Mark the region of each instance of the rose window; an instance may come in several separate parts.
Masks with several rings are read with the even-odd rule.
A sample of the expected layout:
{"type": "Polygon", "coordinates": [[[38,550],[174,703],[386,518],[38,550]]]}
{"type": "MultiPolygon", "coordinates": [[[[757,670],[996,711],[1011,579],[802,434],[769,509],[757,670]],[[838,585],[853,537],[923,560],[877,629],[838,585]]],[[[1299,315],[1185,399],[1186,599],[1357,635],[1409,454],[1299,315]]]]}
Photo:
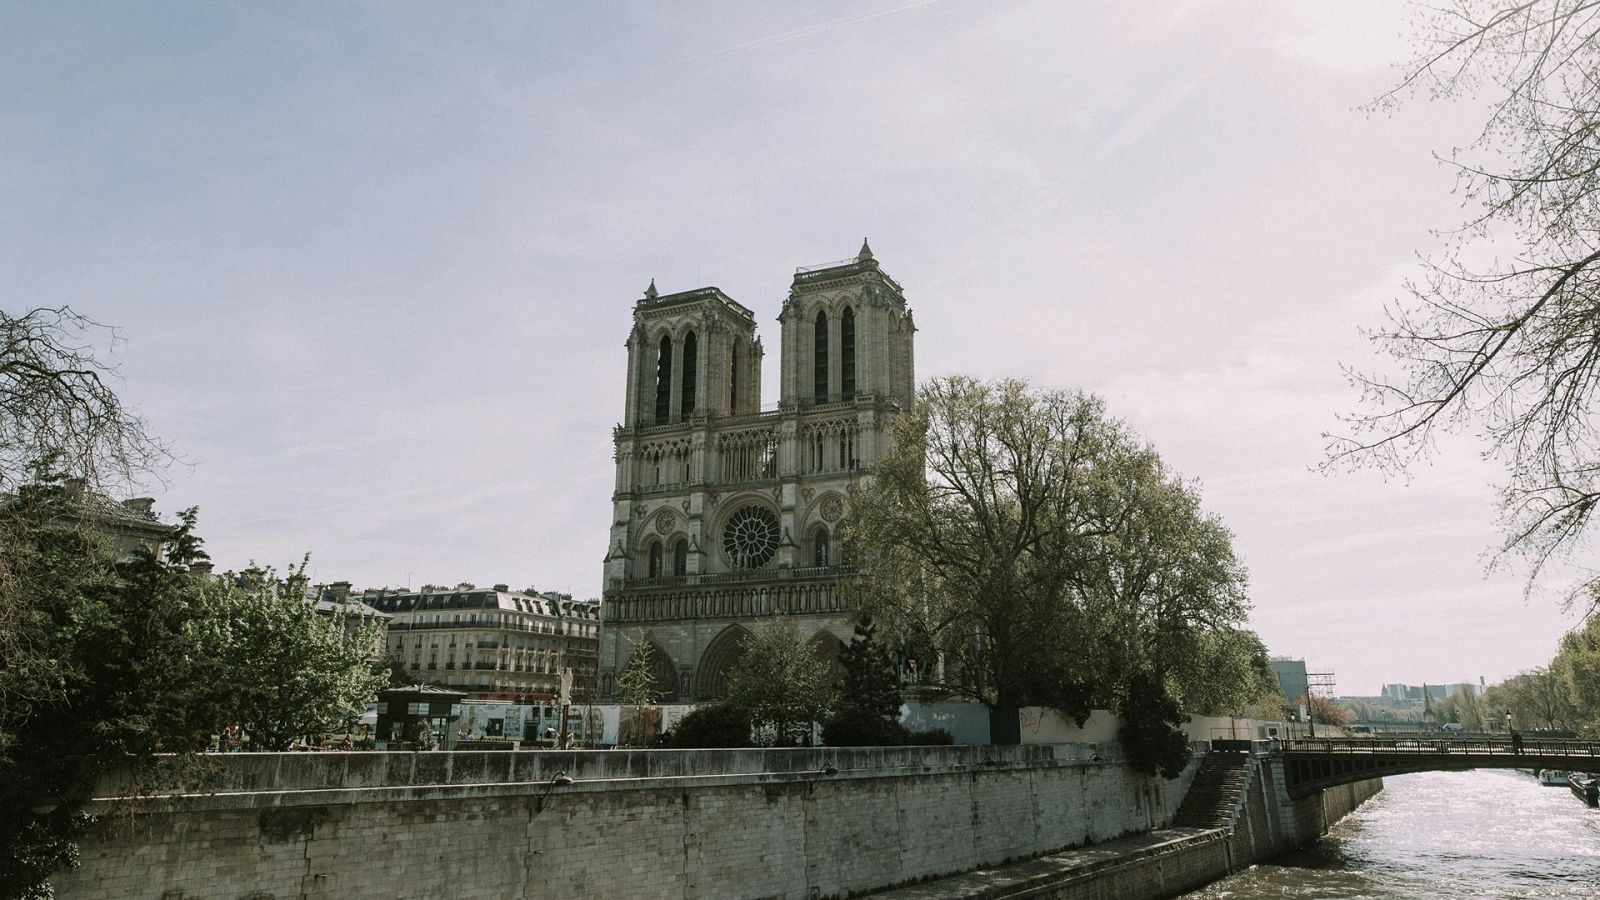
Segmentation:
{"type": "Polygon", "coordinates": [[[740,509],[731,516],[724,529],[723,544],[725,553],[736,568],[749,569],[761,567],[772,559],[779,541],[779,527],[775,516],[765,508],[754,504],[740,509]]]}

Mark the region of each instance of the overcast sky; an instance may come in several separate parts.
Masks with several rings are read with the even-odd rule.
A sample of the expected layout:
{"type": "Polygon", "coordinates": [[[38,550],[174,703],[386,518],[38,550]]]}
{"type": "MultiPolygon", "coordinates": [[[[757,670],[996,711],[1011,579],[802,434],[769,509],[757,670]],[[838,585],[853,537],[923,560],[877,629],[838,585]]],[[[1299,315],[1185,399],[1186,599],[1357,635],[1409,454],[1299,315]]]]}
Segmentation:
{"type": "Polygon", "coordinates": [[[794,267],[853,255],[864,235],[917,312],[919,377],[963,373],[1099,392],[1188,477],[1229,524],[1252,575],[1253,624],[1272,650],[1336,672],[1341,694],[1375,694],[1381,683],[1497,679],[1548,660],[1566,627],[1552,590],[1524,602],[1517,572],[1484,573],[1500,472],[1463,439],[1404,484],[1370,474],[1316,475],[1324,431],[1356,403],[1338,365],[1370,358],[1356,328],[1374,324],[1436,229],[1461,220],[1452,174],[1429,155],[1471,138],[1481,108],[1417,103],[1381,117],[1357,109],[1393,82],[1408,24],[1398,2],[861,2],[398,4],[8,4],[0,9],[0,285],[6,310],[66,303],[120,329],[121,392],[187,460],[157,491],[161,511],[199,505],[202,533],[220,566],[292,562],[309,549],[316,578],[369,586],[494,581],[599,596],[613,478],[610,430],[620,418],[631,306],[652,277],[665,293],[714,283],[756,312],[769,350],[766,397],[776,399],[777,314],[794,267]]]}

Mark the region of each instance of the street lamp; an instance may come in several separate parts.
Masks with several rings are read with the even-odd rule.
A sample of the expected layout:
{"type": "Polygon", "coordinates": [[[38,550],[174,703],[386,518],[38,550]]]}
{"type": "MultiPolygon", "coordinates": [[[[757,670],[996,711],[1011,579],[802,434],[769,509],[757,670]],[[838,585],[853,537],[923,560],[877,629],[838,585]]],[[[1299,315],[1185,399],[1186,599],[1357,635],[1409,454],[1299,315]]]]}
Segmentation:
{"type": "Polygon", "coordinates": [[[814,794],[818,781],[824,777],[830,777],[837,774],[839,770],[834,765],[830,763],[822,766],[811,778],[808,787],[808,794],[814,794]]]}
{"type": "Polygon", "coordinates": [[[571,786],[575,780],[564,770],[556,773],[546,785],[544,790],[537,799],[535,814],[542,812],[547,798],[555,788],[571,786]]]}

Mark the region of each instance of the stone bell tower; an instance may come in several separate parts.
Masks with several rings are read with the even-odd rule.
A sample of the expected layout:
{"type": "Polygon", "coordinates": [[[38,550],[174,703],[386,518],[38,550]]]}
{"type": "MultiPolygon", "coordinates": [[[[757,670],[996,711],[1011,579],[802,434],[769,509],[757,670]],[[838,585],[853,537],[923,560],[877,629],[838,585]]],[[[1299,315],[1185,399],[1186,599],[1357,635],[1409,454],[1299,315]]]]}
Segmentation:
{"type": "Polygon", "coordinates": [[[713,698],[726,691],[726,675],[751,629],[777,613],[788,616],[810,635],[819,653],[832,657],[852,627],[836,586],[854,574],[836,558],[836,529],[853,486],[886,449],[889,424],[914,396],[913,324],[901,286],[884,273],[865,242],[856,257],[796,271],[781,309],[781,395],[775,409],[761,409],[761,346],[752,312],[714,286],[661,295],[653,282],[634,306],[623,421],[614,431],[616,479],[605,571],[600,686],[604,698],[635,647],[649,645],[657,689],[669,703],[713,698]]]}

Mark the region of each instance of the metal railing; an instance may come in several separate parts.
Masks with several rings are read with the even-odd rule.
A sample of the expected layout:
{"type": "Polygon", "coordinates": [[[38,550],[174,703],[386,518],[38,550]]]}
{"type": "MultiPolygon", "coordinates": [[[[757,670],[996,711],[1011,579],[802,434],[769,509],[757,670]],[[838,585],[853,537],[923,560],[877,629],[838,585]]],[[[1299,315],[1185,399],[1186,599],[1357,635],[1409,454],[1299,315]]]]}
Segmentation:
{"type": "MultiPolygon", "coordinates": [[[[1419,735],[1414,737],[1377,737],[1369,739],[1327,738],[1302,738],[1283,741],[1281,745],[1286,752],[1362,755],[1430,755],[1445,754],[1468,755],[1509,755],[1517,753],[1509,737],[1452,738],[1435,735],[1419,735]]],[[[1600,742],[1569,739],[1529,738],[1522,742],[1519,755],[1550,756],[1583,756],[1600,757],[1600,742]]]]}
{"type": "Polygon", "coordinates": [[[857,570],[852,567],[836,566],[814,566],[773,569],[769,570],[761,569],[730,572],[634,579],[609,579],[613,589],[630,590],[673,588],[706,585],[730,584],[763,581],[780,581],[834,578],[856,574],[857,570]]]}

